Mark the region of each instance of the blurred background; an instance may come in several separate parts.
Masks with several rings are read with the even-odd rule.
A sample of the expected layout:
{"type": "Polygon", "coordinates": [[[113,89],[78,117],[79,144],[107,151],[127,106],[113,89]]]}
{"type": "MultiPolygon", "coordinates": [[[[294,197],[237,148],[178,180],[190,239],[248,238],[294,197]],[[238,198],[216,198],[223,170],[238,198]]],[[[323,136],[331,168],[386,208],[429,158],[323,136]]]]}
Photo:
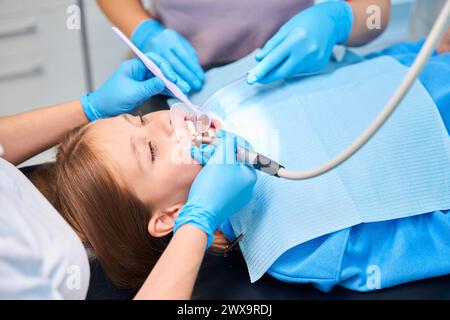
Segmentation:
{"type": "MultiPolygon", "coordinates": [[[[83,94],[96,88],[112,73],[123,60],[130,57],[128,50],[111,30],[111,25],[102,13],[94,0],[0,0],[0,116],[12,114],[36,108],[55,104],[80,98],[83,94]],[[79,13],[80,28],[68,27],[67,23],[71,16],[79,13]]],[[[392,11],[389,26],[383,35],[369,45],[355,49],[357,53],[364,54],[381,49],[404,40],[415,40],[426,36],[445,0],[392,0],[392,11]]],[[[53,159],[54,153],[52,148],[21,165],[28,165],[40,163],[53,159]]],[[[143,1],[146,7],[151,9],[151,0],[143,1]]]]}

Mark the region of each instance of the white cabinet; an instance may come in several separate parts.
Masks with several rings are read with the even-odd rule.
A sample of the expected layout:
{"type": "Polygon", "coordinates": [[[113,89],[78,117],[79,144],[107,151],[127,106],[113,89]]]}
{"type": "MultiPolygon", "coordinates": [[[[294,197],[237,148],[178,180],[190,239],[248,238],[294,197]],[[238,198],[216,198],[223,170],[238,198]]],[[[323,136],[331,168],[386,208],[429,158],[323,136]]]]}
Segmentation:
{"type": "MultiPolygon", "coordinates": [[[[86,21],[87,32],[89,52],[89,56],[91,63],[91,74],[93,81],[93,87],[98,88],[116,69],[124,60],[134,57],[131,52],[112,30],[112,24],[103,13],[94,0],[82,0],[86,21]]],[[[149,11],[152,7],[151,0],[140,0],[149,11]]]]}
{"type": "Polygon", "coordinates": [[[90,62],[91,74],[94,88],[98,88],[116,69],[124,60],[131,57],[131,54],[129,50],[126,46],[111,29],[112,25],[97,5],[95,0],[83,0],[86,23],[90,62]]]}
{"type": "MultiPolygon", "coordinates": [[[[65,12],[69,6],[78,2],[73,0],[0,0],[0,115],[8,115],[32,109],[41,106],[46,106],[79,98],[86,90],[84,66],[81,43],[81,30],[69,30],[65,25],[69,15],[65,12]]],[[[49,160],[50,152],[33,159],[25,164],[31,164],[49,160]]]]}

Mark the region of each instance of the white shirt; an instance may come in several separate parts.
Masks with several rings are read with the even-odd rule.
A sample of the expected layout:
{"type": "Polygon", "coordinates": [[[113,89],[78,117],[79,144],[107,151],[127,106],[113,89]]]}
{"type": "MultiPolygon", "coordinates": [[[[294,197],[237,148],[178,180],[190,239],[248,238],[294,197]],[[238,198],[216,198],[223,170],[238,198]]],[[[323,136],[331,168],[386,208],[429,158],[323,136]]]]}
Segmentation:
{"type": "Polygon", "coordinates": [[[88,258],[85,250],[79,238],[67,223],[45,198],[21,172],[8,162],[0,158],[0,299],[85,299],[87,292],[90,275],[88,258]]]}

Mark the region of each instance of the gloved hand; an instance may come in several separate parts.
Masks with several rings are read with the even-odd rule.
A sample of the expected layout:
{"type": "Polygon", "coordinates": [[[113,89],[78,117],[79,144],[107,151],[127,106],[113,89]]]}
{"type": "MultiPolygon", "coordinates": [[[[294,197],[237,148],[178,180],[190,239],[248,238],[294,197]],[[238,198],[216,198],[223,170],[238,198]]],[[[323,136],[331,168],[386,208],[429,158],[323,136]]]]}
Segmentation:
{"type": "Polygon", "coordinates": [[[141,51],[146,52],[152,51],[160,55],[166,59],[177,73],[196,90],[200,90],[203,85],[205,78],[205,73],[200,65],[196,51],[185,38],[175,31],[171,29],[164,28],[160,23],[153,19],[149,19],[142,22],[132,34],[131,40],[141,51]]]}
{"type": "MultiPolygon", "coordinates": [[[[86,115],[90,121],[130,112],[145,101],[154,95],[162,93],[170,95],[170,93],[165,87],[163,81],[153,75],[139,59],[134,59],[123,62],[115,72],[100,88],[93,92],[83,96],[80,100],[86,115]]],[[[183,92],[187,93],[190,89],[189,85],[178,76],[164,59],[153,53],[146,55],[156,63],[160,68],[167,79],[177,84],[183,92]]]]}
{"type": "Polygon", "coordinates": [[[237,145],[246,147],[246,142],[242,139],[228,132],[222,131],[217,131],[215,136],[222,140],[216,146],[208,145],[204,145],[200,148],[194,147],[191,149],[191,153],[194,158],[202,164],[207,158],[207,162],[194,181],[192,186],[186,203],[181,210],[175,222],[174,229],[174,233],[184,224],[189,223],[204,231],[208,236],[208,240],[207,249],[212,244],[214,231],[229,217],[240,209],[249,202],[252,197],[253,192],[253,188],[256,182],[256,174],[254,169],[244,164],[238,163],[236,157],[237,145]]]}
{"type": "Polygon", "coordinates": [[[334,1],[315,5],[302,11],[285,23],[273,37],[257,53],[255,59],[259,61],[258,65],[248,72],[247,83],[252,84],[256,82],[267,83],[289,77],[299,73],[308,73],[315,72],[325,67],[330,58],[334,45],[345,43],[350,33],[353,22],[352,10],[349,4],[344,1],[334,1]]]}

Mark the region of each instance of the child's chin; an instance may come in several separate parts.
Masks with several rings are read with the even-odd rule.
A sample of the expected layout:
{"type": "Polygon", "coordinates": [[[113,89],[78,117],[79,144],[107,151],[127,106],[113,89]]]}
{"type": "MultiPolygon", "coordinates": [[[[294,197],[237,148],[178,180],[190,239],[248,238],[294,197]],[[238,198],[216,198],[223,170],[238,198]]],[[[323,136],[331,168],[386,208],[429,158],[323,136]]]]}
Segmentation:
{"type": "Polygon", "coordinates": [[[218,130],[223,130],[224,128],[224,126],[221,120],[217,118],[211,118],[211,129],[218,130]]]}

